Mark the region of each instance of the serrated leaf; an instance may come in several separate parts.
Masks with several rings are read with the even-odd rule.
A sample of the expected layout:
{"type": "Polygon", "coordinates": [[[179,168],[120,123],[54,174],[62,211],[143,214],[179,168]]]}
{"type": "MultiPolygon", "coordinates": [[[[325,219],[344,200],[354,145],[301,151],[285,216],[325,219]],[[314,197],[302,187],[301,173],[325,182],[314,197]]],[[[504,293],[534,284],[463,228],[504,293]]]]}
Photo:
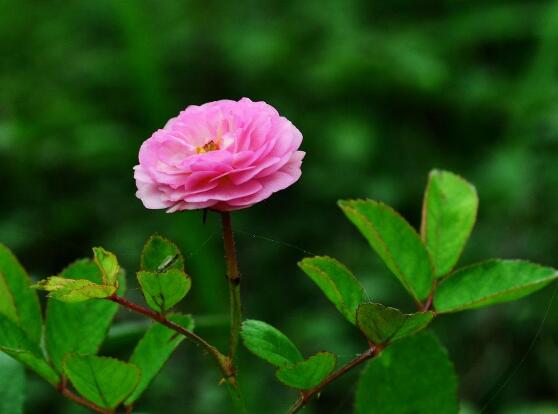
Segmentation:
{"type": "Polygon", "coordinates": [[[511,260],[490,260],[458,270],[439,285],[434,296],[434,305],[437,313],[446,313],[482,307],[490,305],[519,299],[542,288],[558,278],[558,273],[554,268],[545,267],[525,261],[511,260]]]}
{"type": "Polygon", "coordinates": [[[357,325],[367,338],[375,344],[382,344],[389,341],[403,325],[406,319],[404,314],[395,308],[387,307],[383,305],[375,303],[367,303],[359,306],[357,313],[357,325]]]}
{"type": "Polygon", "coordinates": [[[25,373],[22,365],[11,357],[0,353],[0,372],[2,373],[0,376],[0,413],[13,414],[23,414],[23,410],[25,397],[25,373]]]}
{"type": "Polygon", "coordinates": [[[435,170],[430,173],[423,204],[423,217],[421,227],[421,236],[432,258],[436,277],[442,277],[451,271],[458,261],[474,226],[479,202],[475,187],[462,178],[450,172],[435,170]]]}
{"type": "MultiPolygon", "coordinates": [[[[54,299],[49,299],[47,304],[45,337],[46,341],[46,349],[53,364],[60,373],[62,366],[62,360],[65,355],[70,353],[93,354],[97,352],[105,337],[109,327],[118,309],[118,304],[105,300],[94,300],[78,303],[64,303],[54,299]]],[[[102,273],[92,260],[84,259],[73,263],[60,274],[64,277],[71,279],[85,279],[95,283],[102,283],[102,273]]],[[[121,276],[119,293],[123,294],[125,287],[125,279],[121,276]]]]}
{"type": "Polygon", "coordinates": [[[141,270],[151,272],[163,272],[167,270],[174,269],[184,271],[184,259],[180,251],[176,245],[162,236],[156,234],[151,236],[144,246],[141,257],[141,270]]]}
{"type": "Polygon", "coordinates": [[[299,266],[316,284],[350,323],[355,324],[356,316],[357,306],[365,300],[365,291],[360,283],[347,267],[336,260],[328,257],[314,257],[312,258],[307,258],[299,262],[299,266]]]}
{"type": "Polygon", "coordinates": [[[257,356],[279,368],[289,365],[295,364],[304,360],[299,350],[290,340],[287,336],[272,326],[264,322],[255,320],[247,320],[242,323],[241,334],[245,347],[257,356]]]}
{"type": "Polygon", "coordinates": [[[103,276],[102,277],[103,285],[117,286],[118,276],[120,272],[120,268],[116,256],[112,253],[107,251],[101,247],[93,247],[94,256],[94,260],[97,265],[101,271],[103,276]]]}
{"type": "Polygon", "coordinates": [[[99,299],[108,297],[116,292],[116,286],[100,285],[85,279],[71,279],[57,276],[53,276],[39,282],[32,286],[34,289],[44,290],[49,292],[48,297],[57,300],[68,303],[74,303],[81,302],[93,299],[99,299]]]}
{"type": "Polygon", "coordinates": [[[384,344],[418,332],[428,326],[433,317],[433,313],[429,312],[410,314],[404,314],[397,309],[380,304],[374,303],[366,303],[359,306],[357,313],[357,326],[373,344],[384,344]]]}
{"type": "MultiPolygon", "coordinates": [[[[186,337],[160,324],[153,324],[136,346],[130,359],[130,363],[135,365],[141,370],[141,376],[139,384],[131,395],[126,399],[125,404],[129,405],[133,403],[138,399],[158,373],[176,348],[186,337]]],[[[167,318],[189,330],[193,330],[194,326],[194,321],[190,315],[185,315],[173,314],[167,318]]]]}
{"type": "Polygon", "coordinates": [[[377,414],[381,413],[400,414],[457,414],[458,410],[457,389],[457,377],[446,351],[432,333],[422,333],[415,336],[409,337],[390,346],[381,352],[379,356],[371,360],[363,371],[357,388],[355,408],[356,414],[377,414]]]}
{"type": "Polygon", "coordinates": [[[276,377],[284,384],[295,389],[306,390],[314,387],[318,385],[335,369],[336,361],[336,356],[329,352],[320,352],[305,360],[292,365],[288,365],[276,371],[276,377]]]}
{"type": "Polygon", "coordinates": [[[149,307],[161,313],[166,312],[184,298],[191,288],[191,281],[190,277],[180,270],[176,269],[171,269],[162,273],[141,271],[137,273],[137,277],[146,301],[149,307]]]}
{"type": "Polygon", "coordinates": [[[432,268],[429,256],[419,236],[406,220],[390,207],[380,202],[369,200],[350,200],[348,201],[340,201],[339,205],[349,219],[358,228],[394,275],[398,278],[408,292],[418,301],[426,299],[431,289],[433,278],[432,268]]]}
{"type": "Polygon", "coordinates": [[[24,269],[13,254],[7,247],[0,243],[0,273],[2,273],[6,285],[10,292],[16,312],[18,324],[32,341],[38,344],[40,341],[42,330],[42,317],[37,294],[34,290],[30,288],[31,280],[24,269]]]}
{"type": "Polygon", "coordinates": [[[58,383],[59,379],[55,371],[49,366],[44,357],[38,344],[32,341],[22,329],[7,317],[0,315],[0,350],[25,365],[54,386],[58,383]]]}
{"type": "Polygon", "coordinates": [[[140,379],[140,372],[139,368],[132,364],[127,363],[111,358],[90,355],[86,356],[75,354],[70,354],[64,360],[64,372],[78,393],[90,401],[103,408],[114,409],[130,395],[138,384],[140,379]]]}
{"type": "Polygon", "coordinates": [[[397,332],[391,339],[390,343],[408,336],[413,335],[428,327],[428,326],[434,317],[434,313],[430,311],[426,312],[419,312],[412,314],[406,314],[406,319],[404,323],[397,332]]]}

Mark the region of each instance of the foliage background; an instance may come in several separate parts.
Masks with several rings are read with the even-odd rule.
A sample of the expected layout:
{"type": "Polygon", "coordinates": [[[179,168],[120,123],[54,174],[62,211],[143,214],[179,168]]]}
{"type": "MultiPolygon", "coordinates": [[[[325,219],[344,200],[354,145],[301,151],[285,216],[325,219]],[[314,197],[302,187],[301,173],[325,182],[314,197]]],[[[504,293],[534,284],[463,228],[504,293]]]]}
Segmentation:
{"type": "MultiPolygon", "coordinates": [[[[199,211],[172,215],[145,210],[135,197],[132,171],[141,142],[187,104],[246,96],[273,104],[302,130],[307,154],[300,183],[253,208],[234,214],[243,275],[245,316],[265,320],[283,329],[308,354],[325,349],[335,351],[344,363],[363,348],[363,341],[297,268],[296,261],[312,253],[331,255],[347,263],[365,284],[371,299],[410,310],[413,304],[335,205],[338,198],[367,197],[383,200],[401,211],[415,225],[419,224],[422,193],[428,172],[433,166],[458,172],[477,185],[481,202],[477,226],[461,264],[490,257],[525,258],[558,267],[558,163],[558,1],[471,0],[407,1],[393,0],[222,1],[55,1],[5,0],[0,3],[0,241],[11,247],[36,279],[58,272],[73,259],[90,255],[90,246],[101,245],[117,253],[128,270],[132,299],[142,301],[133,278],[143,241],[155,230],[178,242],[185,252],[195,287],[181,308],[198,316],[198,331],[222,344],[226,341],[227,297],[217,216],[203,225],[199,211]]],[[[524,413],[545,406],[552,413],[558,393],[558,304],[549,305],[553,287],[517,303],[446,317],[435,322],[434,329],[448,348],[461,380],[460,393],[468,412],[524,413]]],[[[143,412],[227,413],[228,402],[208,359],[190,345],[183,345],[138,406],[143,412]]],[[[240,365],[252,412],[281,413],[296,396],[278,384],[269,367],[244,351],[240,365]]],[[[307,413],[345,413],[351,410],[356,371],[328,388],[307,413]]],[[[81,413],[35,378],[30,378],[27,412],[81,413]]],[[[123,311],[102,352],[126,357],[142,329],[123,311]]]]}

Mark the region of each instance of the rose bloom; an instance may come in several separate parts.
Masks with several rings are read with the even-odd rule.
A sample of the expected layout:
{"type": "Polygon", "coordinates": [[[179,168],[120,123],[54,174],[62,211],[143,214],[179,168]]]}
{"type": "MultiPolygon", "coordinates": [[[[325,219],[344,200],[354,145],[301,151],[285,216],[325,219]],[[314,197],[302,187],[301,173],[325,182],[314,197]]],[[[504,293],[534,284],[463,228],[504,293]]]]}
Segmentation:
{"type": "Polygon", "coordinates": [[[206,208],[222,211],[228,211],[246,208],[266,199],[272,194],[289,186],[298,180],[301,175],[301,164],[305,153],[298,150],[302,141],[302,134],[289,120],[282,116],[271,106],[264,102],[255,102],[243,97],[240,101],[224,100],[207,103],[200,106],[190,105],[176,117],[168,121],[164,128],[157,131],[142,144],[139,154],[139,164],[133,169],[138,190],[136,194],[148,209],[165,209],[169,212],[206,208]]]}

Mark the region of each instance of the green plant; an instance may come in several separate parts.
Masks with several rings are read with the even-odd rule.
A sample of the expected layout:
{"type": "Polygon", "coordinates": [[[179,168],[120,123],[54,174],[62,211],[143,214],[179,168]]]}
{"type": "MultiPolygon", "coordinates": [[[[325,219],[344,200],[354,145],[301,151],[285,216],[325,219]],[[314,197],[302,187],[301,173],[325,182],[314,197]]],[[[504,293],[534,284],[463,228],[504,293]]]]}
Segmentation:
{"type": "Polygon", "coordinates": [[[278,368],[276,375],[279,381],[299,391],[299,397],[288,412],[297,412],[336,379],[365,362],[371,360],[363,372],[357,389],[355,409],[358,414],[377,413],[458,413],[457,375],[445,350],[432,333],[424,331],[435,317],[448,313],[477,308],[518,299],[544,287],[558,277],[555,269],[517,260],[491,260],[454,270],[473,228],[478,208],[478,198],[475,188],[462,178],[449,172],[434,170],[430,175],[424,197],[420,235],[397,212],[383,203],[371,200],[348,200],[339,202],[340,208],[362,234],[416,303],[417,313],[404,314],[400,310],[371,301],[357,278],[341,263],[331,257],[314,257],[301,260],[299,266],[351,324],[361,331],[367,344],[365,350],[353,360],[336,370],[333,354],[322,352],[304,360],[295,346],[285,335],[264,322],[251,320],[243,322],[242,335],[245,346],[255,354],[278,368]]]}
{"type": "MultiPolygon", "coordinates": [[[[298,391],[299,396],[288,412],[295,413],[307,404],[329,384],[352,369],[368,361],[357,388],[355,409],[357,413],[458,413],[457,377],[447,353],[433,333],[425,331],[433,319],[444,314],[515,300],[543,288],[558,277],[556,270],[527,262],[512,260],[492,260],[454,270],[474,225],[479,201],[474,186],[450,172],[434,171],[430,174],[424,200],[420,235],[394,210],[382,203],[370,200],[339,201],[339,206],[360,231],[413,299],[417,309],[409,314],[370,300],[364,288],[347,267],[331,257],[315,257],[303,259],[298,265],[335,306],[347,321],[362,333],[365,344],[363,352],[347,364],[336,369],[336,353],[320,350],[306,358],[287,336],[265,322],[252,320],[241,321],[240,281],[230,213],[221,212],[231,310],[230,350],[226,354],[195,333],[193,316],[172,312],[172,307],[185,298],[196,280],[187,274],[184,257],[177,246],[161,236],[154,235],[145,243],[137,276],[147,307],[125,299],[126,279],[115,255],[101,248],[93,248],[93,258],[76,261],[60,273],[32,285],[24,269],[6,247],[0,244],[0,349],[54,386],[62,395],[95,412],[109,414],[121,408],[131,413],[135,403],[184,339],[194,342],[209,355],[221,373],[236,412],[246,411],[238,380],[237,360],[239,335],[246,348],[275,367],[278,381],[298,391]],[[97,354],[119,306],[155,321],[136,346],[127,362],[97,354]],[[43,320],[37,295],[33,288],[49,291],[45,316],[43,320]]],[[[22,412],[22,367],[2,357],[0,365],[14,379],[3,390],[3,409],[13,413],[22,412]]]]}

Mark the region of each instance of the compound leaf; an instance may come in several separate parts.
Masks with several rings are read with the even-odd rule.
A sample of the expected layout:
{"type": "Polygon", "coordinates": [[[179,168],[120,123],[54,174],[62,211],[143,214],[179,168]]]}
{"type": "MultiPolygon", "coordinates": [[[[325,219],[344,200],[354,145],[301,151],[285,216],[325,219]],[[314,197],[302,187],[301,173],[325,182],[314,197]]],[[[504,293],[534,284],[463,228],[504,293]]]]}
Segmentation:
{"type": "Polygon", "coordinates": [[[390,207],[380,202],[369,200],[349,200],[339,202],[339,205],[349,219],[361,232],[386,265],[400,281],[408,292],[418,301],[426,299],[432,287],[433,276],[432,267],[428,253],[419,236],[416,232],[403,217],[390,207]]]}

